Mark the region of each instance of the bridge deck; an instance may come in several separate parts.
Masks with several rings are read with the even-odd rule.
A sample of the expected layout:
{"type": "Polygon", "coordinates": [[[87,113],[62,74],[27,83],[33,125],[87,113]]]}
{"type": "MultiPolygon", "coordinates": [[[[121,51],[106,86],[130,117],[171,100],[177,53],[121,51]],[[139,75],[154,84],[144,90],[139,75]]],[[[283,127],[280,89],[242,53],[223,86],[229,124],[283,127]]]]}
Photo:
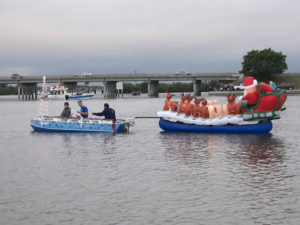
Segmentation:
{"type": "MultiPolygon", "coordinates": [[[[235,80],[239,79],[242,75],[237,73],[201,73],[179,74],[158,73],[154,74],[104,74],[82,75],[47,75],[47,82],[56,82],[54,83],[61,82],[94,82],[117,81],[149,81],[153,80],[160,81],[182,81],[205,80],[235,80]]],[[[10,77],[0,77],[0,83],[5,84],[17,84],[18,82],[23,83],[41,83],[43,76],[30,76],[25,75],[22,79],[13,79],[10,77]]]]}

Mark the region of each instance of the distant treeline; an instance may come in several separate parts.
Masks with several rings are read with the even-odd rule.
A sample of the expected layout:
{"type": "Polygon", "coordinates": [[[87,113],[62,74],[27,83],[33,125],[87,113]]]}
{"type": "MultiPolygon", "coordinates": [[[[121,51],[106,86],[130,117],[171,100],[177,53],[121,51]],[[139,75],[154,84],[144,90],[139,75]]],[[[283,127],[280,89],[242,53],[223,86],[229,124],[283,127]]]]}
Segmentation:
{"type": "Polygon", "coordinates": [[[17,87],[13,87],[5,85],[1,84],[3,85],[0,85],[0,95],[16,95],[17,93],[17,87]]]}
{"type": "MultiPolygon", "coordinates": [[[[176,82],[172,83],[159,83],[158,90],[159,88],[159,92],[193,92],[193,83],[187,83],[176,82]]],[[[139,91],[143,93],[147,93],[148,91],[148,83],[144,82],[139,84],[128,83],[124,83],[123,86],[123,92],[126,93],[131,93],[137,91],[139,91]]],[[[212,81],[208,83],[202,83],[201,86],[201,91],[208,91],[220,85],[219,84],[219,83],[215,81],[212,81]]]]}

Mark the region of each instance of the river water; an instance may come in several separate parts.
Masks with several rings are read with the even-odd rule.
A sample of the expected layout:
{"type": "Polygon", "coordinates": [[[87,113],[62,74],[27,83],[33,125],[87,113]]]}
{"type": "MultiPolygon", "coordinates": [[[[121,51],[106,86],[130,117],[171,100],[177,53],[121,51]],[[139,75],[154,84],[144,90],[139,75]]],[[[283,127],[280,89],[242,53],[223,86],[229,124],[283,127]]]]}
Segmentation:
{"type": "MultiPolygon", "coordinates": [[[[299,133],[300,123],[299,117],[300,97],[288,96],[287,111],[282,115],[282,119],[273,122],[274,127],[270,135],[192,134],[162,132],[158,126],[158,119],[136,119],[136,123],[129,134],[85,134],[41,133],[33,132],[29,124],[31,118],[37,114],[39,101],[18,101],[13,97],[0,97],[1,130],[0,155],[0,225],[96,224],[105,225],[121,224],[136,225],[149,224],[166,225],[182,224],[186,225],[263,224],[300,224],[300,137],[299,133]]],[[[159,98],[135,97],[125,96],[124,99],[109,100],[110,105],[115,109],[119,118],[128,118],[138,116],[155,116],[157,111],[161,109],[164,101],[163,97],[159,98]]],[[[91,112],[100,111],[105,100],[100,98],[84,101],[91,112]]],[[[62,110],[64,101],[49,101],[49,112],[58,115],[62,110]]],[[[78,110],[77,102],[71,102],[71,108],[78,110]]]]}

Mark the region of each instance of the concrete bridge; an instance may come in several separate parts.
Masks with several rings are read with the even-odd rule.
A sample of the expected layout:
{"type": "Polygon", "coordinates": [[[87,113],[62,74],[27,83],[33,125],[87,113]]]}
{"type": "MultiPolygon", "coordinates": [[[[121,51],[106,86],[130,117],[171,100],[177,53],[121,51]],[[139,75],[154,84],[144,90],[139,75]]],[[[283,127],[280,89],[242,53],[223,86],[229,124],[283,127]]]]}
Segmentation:
{"type": "MultiPolygon", "coordinates": [[[[76,91],[78,82],[103,82],[105,87],[104,92],[104,96],[107,98],[115,98],[117,95],[116,82],[126,82],[139,81],[148,82],[148,96],[153,97],[158,97],[158,87],[159,81],[189,81],[193,82],[193,91],[195,96],[201,95],[200,85],[203,80],[229,80],[233,81],[239,79],[242,75],[238,73],[180,73],[176,74],[166,73],[153,73],[149,74],[104,74],[82,75],[47,75],[47,83],[60,83],[69,88],[70,91],[72,92],[76,91]]],[[[38,76],[23,76],[23,78],[13,79],[10,77],[0,77],[0,84],[16,84],[18,87],[18,95],[19,99],[30,100],[37,99],[37,84],[42,82],[43,75],[38,76]]]]}

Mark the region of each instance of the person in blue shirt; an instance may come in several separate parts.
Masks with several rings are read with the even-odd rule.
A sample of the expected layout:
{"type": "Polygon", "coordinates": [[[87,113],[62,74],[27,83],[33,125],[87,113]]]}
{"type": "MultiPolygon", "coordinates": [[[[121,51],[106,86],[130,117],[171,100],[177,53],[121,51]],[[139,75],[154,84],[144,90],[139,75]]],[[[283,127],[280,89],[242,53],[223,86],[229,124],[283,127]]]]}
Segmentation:
{"type": "Polygon", "coordinates": [[[104,110],[102,112],[96,113],[92,113],[92,115],[99,116],[104,116],[106,120],[112,120],[112,128],[115,133],[115,127],[116,119],[115,110],[111,108],[110,108],[108,103],[105,103],[104,106],[104,110]]]}
{"type": "Polygon", "coordinates": [[[76,112],[82,116],[80,117],[87,118],[88,118],[88,108],[85,106],[83,104],[81,100],[79,100],[78,103],[79,107],[80,105],[81,110],[76,112]]]}
{"type": "Polygon", "coordinates": [[[276,86],[275,82],[274,82],[270,80],[269,82],[269,86],[271,86],[273,90],[276,90],[277,87],[276,86]]]}

